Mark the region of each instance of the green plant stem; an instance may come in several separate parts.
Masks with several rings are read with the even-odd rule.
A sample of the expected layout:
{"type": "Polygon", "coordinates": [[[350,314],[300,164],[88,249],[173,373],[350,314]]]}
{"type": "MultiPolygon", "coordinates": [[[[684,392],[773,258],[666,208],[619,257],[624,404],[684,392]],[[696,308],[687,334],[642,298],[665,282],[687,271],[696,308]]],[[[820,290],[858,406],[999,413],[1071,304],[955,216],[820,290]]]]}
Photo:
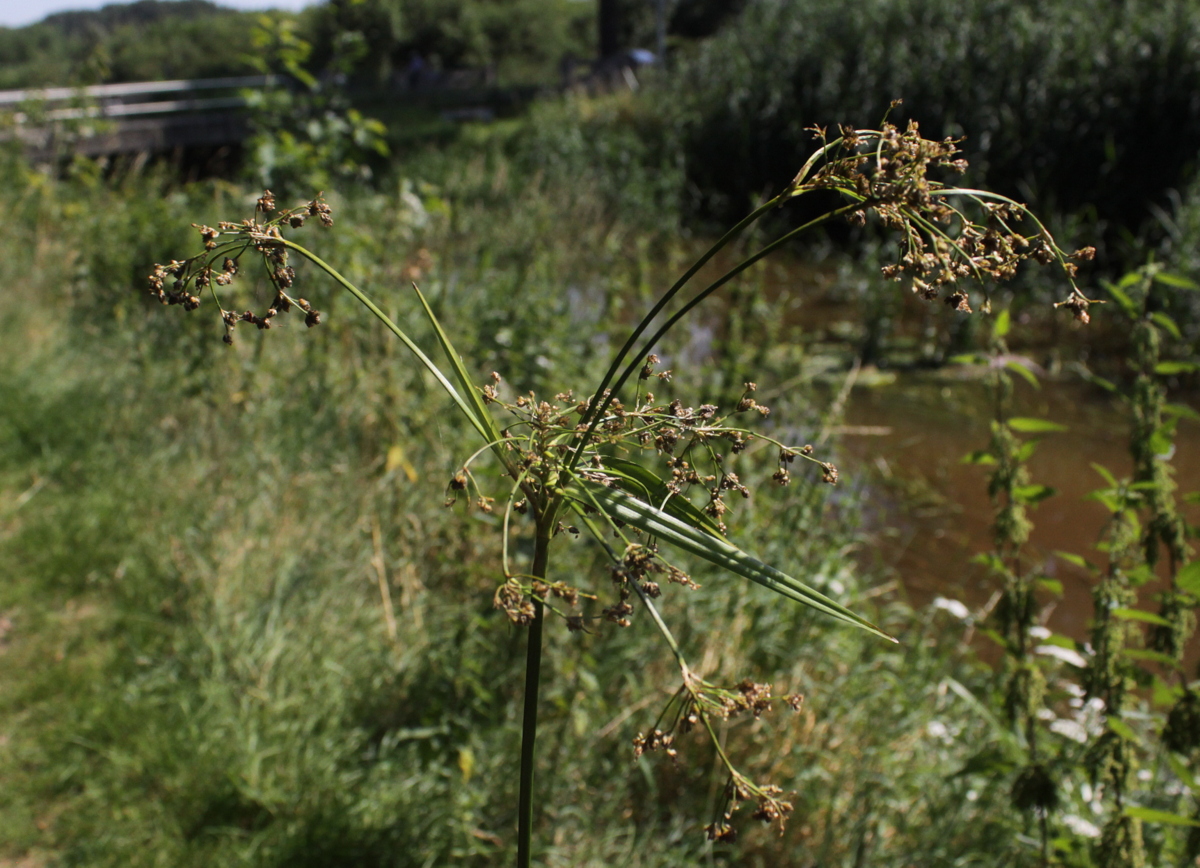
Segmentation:
{"type": "Polygon", "coordinates": [[[273,241],[302,255],[323,270],[371,311],[417,358],[428,371],[432,373],[442,387],[459,407],[480,435],[488,442],[496,439],[483,420],[478,418],[476,412],[441,371],[415,343],[376,305],[358,288],[318,256],[302,246],[281,238],[273,241]]]}
{"type": "Polygon", "coordinates": [[[642,319],[614,358],[591,400],[584,421],[596,418],[604,410],[599,406],[605,390],[616,375],[629,352],[657,315],[708,261],[763,215],[779,205],[783,197],[777,196],[758,208],[729,230],[702,255],[664,294],[647,314],[642,319]]]}
{"type": "MultiPolygon", "coordinates": [[[[531,851],[535,749],[542,652],[542,640],[544,613],[543,602],[533,597],[534,616],[529,628],[527,648],[525,690],[523,709],[518,808],[517,868],[528,868],[531,864],[531,851]]],[[[547,573],[548,551],[551,536],[551,523],[544,514],[538,521],[531,574],[534,578],[545,580],[547,573]]]]}
{"type": "MultiPolygon", "coordinates": [[[[684,316],[717,290],[750,267],[804,232],[850,212],[866,208],[871,202],[863,200],[830,211],[788,232],[745,259],[702,290],[666,321],[644,344],[641,351],[631,359],[622,373],[605,395],[611,376],[607,375],[593,396],[585,419],[590,419],[588,427],[578,439],[567,465],[568,470],[573,470],[577,465],[609,405],[629,378],[643,363],[645,354],[684,316]]],[[[609,374],[616,370],[628,354],[628,350],[647,330],[652,319],[695,273],[694,267],[670,289],[638,326],[614,361],[609,374]]],[[[739,231],[763,213],[769,206],[774,207],[778,200],[772,200],[748,217],[734,229],[739,231]]],[[[709,257],[731,240],[732,230],[704,256],[709,257]]]]}

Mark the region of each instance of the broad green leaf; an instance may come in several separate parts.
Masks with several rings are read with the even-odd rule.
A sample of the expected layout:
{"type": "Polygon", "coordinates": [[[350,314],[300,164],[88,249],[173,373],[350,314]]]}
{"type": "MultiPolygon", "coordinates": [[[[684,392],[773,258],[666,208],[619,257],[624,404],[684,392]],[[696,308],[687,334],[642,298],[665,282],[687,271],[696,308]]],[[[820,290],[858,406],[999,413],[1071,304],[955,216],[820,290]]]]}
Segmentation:
{"type": "MultiPolygon", "coordinates": [[[[1126,289],[1145,280],[1144,273],[1140,270],[1136,270],[1127,273],[1121,277],[1117,285],[1121,289],[1126,289]]],[[[1106,289],[1108,285],[1106,282],[1106,289]]]]}
{"type": "Polygon", "coordinates": [[[1171,626],[1167,620],[1156,614],[1142,610],[1121,607],[1112,609],[1110,613],[1113,616],[1125,620],[1133,620],[1163,626],[1171,626]]]}
{"type": "Polygon", "coordinates": [[[1079,643],[1073,638],[1060,634],[1055,633],[1039,641],[1043,644],[1064,648],[1074,651],[1080,651],[1079,643]]]}
{"type": "Polygon", "coordinates": [[[1154,431],[1150,438],[1148,445],[1152,453],[1156,456],[1165,456],[1170,455],[1172,449],[1175,431],[1178,419],[1172,417],[1154,431]]]}
{"type": "Polygon", "coordinates": [[[1182,697],[1184,692],[1182,687],[1177,684],[1173,684],[1164,682],[1160,679],[1156,679],[1151,697],[1153,705],[1158,708],[1166,708],[1172,706],[1182,697]]]}
{"type": "Polygon", "coordinates": [[[1127,806],[1124,810],[1124,815],[1150,823],[1171,825],[1200,827],[1200,821],[1173,813],[1136,806],[1127,806]]]}
{"type": "Polygon", "coordinates": [[[967,464],[992,465],[997,463],[995,456],[984,450],[977,450],[963,456],[960,460],[960,463],[967,464]]]}
{"type": "Polygon", "coordinates": [[[1104,466],[1092,461],[1091,466],[1097,473],[1101,475],[1110,487],[1117,487],[1117,481],[1114,475],[1104,466]]]}
{"type": "Polygon", "coordinates": [[[1036,451],[1039,441],[1035,439],[1030,439],[1023,442],[1016,452],[1016,461],[1019,463],[1024,463],[1028,461],[1036,451]]]}
{"type": "Polygon", "coordinates": [[[1164,413],[1175,417],[1184,418],[1194,421],[1200,421],[1200,413],[1194,409],[1185,405],[1173,403],[1166,403],[1162,408],[1164,413]]]}
{"type": "MultiPolygon", "coordinates": [[[[1091,492],[1087,495],[1085,499],[1098,501],[1111,513],[1118,513],[1122,508],[1120,500],[1113,494],[1111,490],[1102,489],[1091,492]]],[[[1099,550],[1105,551],[1108,549],[1104,548],[1099,550]]]]}
{"type": "Polygon", "coordinates": [[[1159,311],[1151,314],[1150,319],[1157,325],[1177,340],[1181,339],[1182,335],[1177,324],[1169,316],[1159,311]]]}
{"type": "Polygon", "coordinates": [[[993,552],[982,552],[972,557],[971,562],[985,566],[997,573],[1002,574],[1006,573],[1006,568],[1002,559],[993,552]]]}
{"type": "MultiPolygon", "coordinates": [[[[1061,581],[1045,577],[1036,580],[1038,586],[1056,596],[1061,597],[1063,594],[1063,585],[1061,581]]],[[[1074,648],[1073,643],[1070,647],[1074,648]]],[[[1045,641],[1049,642],[1050,638],[1045,641]]]]}
{"type": "Polygon", "coordinates": [[[1128,649],[1123,652],[1126,657],[1136,661],[1160,665],[1170,670],[1181,671],[1182,668],[1180,663],[1172,657],[1161,652],[1141,649],[1128,649]]]}
{"type": "Polygon", "coordinates": [[[1164,361],[1157,363],[1154,367],[1154,373],[1161,375],[1171,375],[1192,373],[1199,369],[1195,363],[1176,361],[1164,361]]]}
{"type": "Polygon", "coordinates": [[[1040,484],[1031,484],[1022,486],[1015,487],[1012,492],[1014,499],[1018,502],[1027,505],[1033,505],[1056,494],[1056,490],[1052,487],[1040,484]]]}
{"type": "Polygon", "coordinates": [[[1060,559],[1065,561],[1075,566],[1086,569],[1090,568],[1091,564],[1084,558],[1078,554],[1059,550],[1057,550],[1052,553],[1060,559]]]}
{"type": "Polygon", "coordinates": [[[1147,564],[1141,564],[1126,571],[1125,574],[1128,581],[1133,587],[1138,587],[1157,580],[1157,576],[1154,571],[1147,564]]]}
{"type": "Polygon", "coordinates": [[[604,456],[604,470],[623,481],[622,488],[649,503],[658,505],[674,517],[690,525],[704,530],[718,537],[724,537],[715,521],[684,496],[670,492],[665,482],[652,471],[636,462],[616,456],[604,456]]]}
{"type": "Polygon", "coordinates": [[[1118,391],[1118,387],[1113,382],[1109,380],[1085,370],[1081,373],[1086,381],[1097,386],[1109,392],[1114,393],[1118,391]]]}
{"type": "Polygon", "coordinates": [[[1200,492],[1190,492],[1182,496],[1182,500],[1187,503],[1200,503],[1200,492]]]}
{"type": "Polygon", "coordinates": [[[679,520],[665,512],[622,491],[580,479],[580,488],[567,488],[567,495],[578,502],[597,505],[612,518],[633,526],[667,543],[704,559],[788,598],[860,627],[893,642],[897,640],[835,601],[809,587],[793,577],[756,559],[729,543],[679,520]]]}
{"type": "Polygon", "coordinates": [[[1195,291],[1200,290],[1200,284],[1180,275],[1159,271],[1153,275],[1154,281],[1158,283],[1176,288],[1195,291]]]}
{"type": "Polygon", "coordinates": [[[1008,419],[1007,424],[1010,429],[1023,433],[1035,433],[1062,432],[1068,430],[1066,426],[1042,419],[1027,417],[1016,417],[1008,419]]]}
{"type": "Polygon", "coordinates": [[[998,338],[1002,338],[1008,334],[1011,324],[1011,320],[1010,311],[1006,308],[997,315],[993,324],[993,335],[998,338]]]}
{"type": "Polygon", "coordinates": [[[1180,591],[1196,595],[1200,595],[1200,560],[1193,560],[1177,572],[1175,578],[1175,582],[1180,591]]]}
{"type": "Polygon", "coordinates": [[[974,365],[985,364],[988,360],[985,355],[978,353],[952,355],[948,360],[951,364],[974,365]]]}
{"type": "MultiPolygon", "coordinates": [[[[1138,306],[1133,300],[1124,290],[1121,286],[1106,283],[1105,288],[1126,314],[1131,318],[1136,318],[1138,311],[1138,306]]],[[[1122,281],[1122,285],[1125,285],[1129,275],[1122,281]]]]}
{"type": "Polygon", "coordinates": [[[1114,716],[1107,716],[1105,723],[1107,728],[1124,739],[1135,744],[1139,744],[1140,740],[1137,735],[1128,724],[1118,717],[1114,716]]]}

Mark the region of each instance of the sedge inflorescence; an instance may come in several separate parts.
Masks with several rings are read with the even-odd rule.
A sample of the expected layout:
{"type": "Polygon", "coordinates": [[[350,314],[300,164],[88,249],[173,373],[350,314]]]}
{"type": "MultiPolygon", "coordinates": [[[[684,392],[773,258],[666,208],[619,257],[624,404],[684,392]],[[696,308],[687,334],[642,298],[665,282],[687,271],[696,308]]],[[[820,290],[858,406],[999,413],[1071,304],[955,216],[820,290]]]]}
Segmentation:
{"type": "MultiPolygon", "coordinates": [[[[419,347],[356,287],[307,250],[283,236],[313,219],[331,227],[333,214],[320,195],[293,209],[280,209],[269,190],[258,198],[251,219],[196,226],[204,249],[196,256],[153,267],[149,290],[162,303],[196,310],[209,295],[218,308],[228,344],[241,323],[268,330],[278,316],[297,306],[310,327],[321,323],[321,313],[293,293],[297,276],[288,254],[309,259],[364,303],[438,380],[487,443],[455,470],[447,485],[447,507],[462,500],[484,514],[502,513],[503,577],[492,602],[515,625],[531,627],[531,659],[538,659],[543,611],[559,616],[569,631],[631,626],[639,607],[655,623],[678,661],[682,683],[653,727],[634,739],[634,756],[658,750],[675,759],[677,737],[699,727],[707,732],[728,775],[725,797],[706,831],[712,840],[729,841],[737,835],[730,821],[741,803],[756,802],[754,817],[782,826],[792,808],[779,786],[756,784],[733,766],[715,733],[713,721],[747,714],[757,718],[773,707],[772,686],[747,679],[730,688],[713,685],[693,672],[653,603],[671,586],[699,588],[685,569],[667,560],[658,547],[661,539],[776,591],[889,637],[836,602],[750,557],[724,539],[735,504],[752,495],[738,456],[751,450],[771,452],[774,484],[788,485],[798,468],[810,463],[825,484],[838,483],[838,468],[815,455],[812,445],[784,443],[749,426],[771,413],[750,381],[730,407],[663,399],[651,392],[673,378],[651,351],[682,316],[737,275],[796,235],[836,218],[863,225],[871,215],[900,238],[898,258],[882,270],[888,279],[909,279],[914,294],[972,312],[966,281],[1009,280],[1026,260],[1060,267],[1071,289],[1061,305],[1086,324],[1091,301],[1074,284],[1078,263],[1095,255],[1090,247],[1067,255],[1027,207],[1004,196],[946,185],[930,177],[934,171],[961,172],[966,166],[953,139],[925,140],[914,122],[903,130],[886,122],[878,131],[841,127],[837,139],[816,128],[821,145],[786,190],[748,216],[671,288],[639,324],[599,385],[582,400],[566,390],[549,399],[530,392],[508,396],[499,373],[477,387],[414,283],[458,384],[454,385],[419,347]],[[717,249],[770,210],[804,194],[839,194],[846,203],[774,240],[689,299],[652,335],[651,324],[717,249]],[[592,591],[549,577],[547,547],[555,536],[589,533],[609,557],[608,586],[592,591]],[[220,291],[239,279],[247,252],[261,259],[275,296],[259,314],[222,305],[220,291]],[[511,528],[523,515],[534,530],[534,553],[527,564],[509,556],[511,528]],[[480,485],[477,460],[490,453],[509,492],[497,503],[492,484],[480,485]]],[[[411,265],[414,280],[426,266],[427,255],[411,265]]],[[[800,712],[802,697],[787,696],[785,703],[800,712]]],[[[536,700],[537,669],[526,670],[536,700]]],[[[523,750],[523,770],[533,766],[523,750]]]]}
{"type": "Polygon", "coordinates": [[[319,193],[313,200],[291,209],[278,209],[274,194],[266,189],[256,202],[253,217],[239,222],[220,222],[216,228],[193,223],[203,242],[204,252],[184,260],[173,260],[167,264],[156,264],[148,279],[150,293],[165,305],[181,305],[186,311],[198,310],[206,293],[217,305],[225,329],[224,342],[232,345],[235,326],[241,323],[251,324],[261,330],[271,328],[275,317],[296,307],[305,313],[305,325],[311,328],[321,323],[321,314],[306,299],[292,296],[291,291],[296,277],[282,233],[284,227],[299,229],[310,219],[315,219],[327,228],[333,225],[332,210],[319,193]],[[232,284],[242,271],[240,260],[248,251],[260,256],[275,292],[273,301],[260,313],[227,309],[222,305],[218,290],[232,284]]]}
{"type": "Polygon", "coordinates": [[[1058,264],[1071,287],[1067,298],[1055,305],[1070,310],[1080,322],[1089,322],[1088,307],[1094,303],[1074,284],[1079,262],[1093,259],[1096,249],[1087,246],[1069,254],[1060,249],[1048,230],[1025,205],[998,194],[949,186],[929,176],[935,170],[959,174],[968,168],[954,138],[934,140],[922,138],[917,121],[910,121],[905,130],[886,122],[877,130],[858,130],[844,125],[832,142],[825,127],[811,128],[823,145],[819,153],[825,161],[807,166],[795,179],[789,193],[792,197],[817,189],[835,190],[859,206],[846,209],[846,217],[854,224],[864,225],[868,214],[875,214],[884,227],[900,234],[898,259],[882,268],[883,276],[896,280],[909,279],[912,292],[929,301],[940,299],[961,312],[972,312],[968,291],[961,280],[1004,281],[1011,279],[1025,260],[1044,265],[1058,264]]]}
{"type": "MultiPolygon", "coordinates": [[[[603,513],[587,500],[585,484],[618,489],[651,501],[702,526],[712,535],[724,537],[733,502],[751,497],[751,490],[732,467],[733,457],[752,447],[776,450],[778,461],[773,482],[786,486],[791,480],[790,466],[798,458],[815,466],[825,484],[837,483],[837,467],[814,456],[812,445],[790,446],[760,432],[751,431],[743,419],[769,415],[770,409],[755,399],[756,384],[748,381],[731,411],[723,411],[714,403],[689,408],[679,400],[662,400],[642,385],[652,381],[668,382],[673,375],[671,370],[657,370],[658,356],[647,356],[631,403],[613,398],[577,468],[569,468],[574,438],[587,428],[588,400],[578,400],[572,391],[558,393],[549,401],[528,392],[507,400],[499,373],[479,389],[484,402],[507,414],[512,421],[504,427],[501,447],[516,478],[503,512],[506,537],[513,513],[522,514],[571,487],[567,494],[578,501],[595,534],[603,513]],[[662,464],[661,474],[637,470],[656,463],[662,464]]],[[[665,559],[655,540],[633,527],[612,522],[609,528],[616,543],[603,542],[611,557],[610,575],[617,599],[592,616],[573,610],[583,600],[597,600],[597,595],[519,575],[505,562],[505,581],[496,592],[495,603],[515,624],[524,625],[533,617],[535,599],[565,619],[569,630],[583,630],[590,621],[606,621],[621,627],[630,626],[634,594],[657,599],[666,583],[693,589],[700,587],[687,572],[665,559]]],[[[465,496],[473,507],[488,514],[496,509],[495,501],[477,481],[472,458],[453,474],[447,485],[447,506],[465,496]]],[[[579,526],[559,521],[554,533],[580,534],[579,526]]]]}

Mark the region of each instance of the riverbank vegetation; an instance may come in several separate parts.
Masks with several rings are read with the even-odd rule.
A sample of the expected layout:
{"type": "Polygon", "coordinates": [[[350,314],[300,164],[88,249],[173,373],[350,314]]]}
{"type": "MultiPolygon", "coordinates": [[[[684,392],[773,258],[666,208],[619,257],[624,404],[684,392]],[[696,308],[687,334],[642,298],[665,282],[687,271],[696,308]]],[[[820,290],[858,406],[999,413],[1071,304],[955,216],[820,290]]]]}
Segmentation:
{"type": "MultiPolygon", "coordinates": [[[[962,12],[881,0],[860,16],[800,1],[753,4],[714,31],[675,40],[674,72],[646,73],[639,93],[549,96],[503,122],[442,129],[435,147],[388,123],[392,160],[327,192],[336,226],[312,245],[422,344],[436,340],[406,287],[416,280],[482,381],[498,370],[513,395],[598,379],[618,333],[686,267],[715,226],[786,183],[812,148],[811,124],[876,123],[894,97],[927,135],[964,135],[974,180],[1047,206],[1064,240],[1101,247],[1080,284],[1096,299],[1088,327],[1046,303],[1066,299],[1062,281],[1023,275],[993,298],[991,316],[920,303],[877,270],[889,253],[871,227],[848,226],[747,273],[719,306],[661,352],[676,379],[654,390],[736,401],[750,378],[787,439],[825,444],[840,481],[774,484],[778,451],[738,455],[738,474],[755,496],[736,507],[743,540],[902,640],[894,646],[686,560],[700,593],[665,595],[660,604],[701,674],[739,673],[803,700],[799,710],[730,719],[717,735],[751,775],[782,784],[795,810],[784,831],[740,822],[738,841],[707,842],[702,829],[720,815],[724,777],[711,744],[683,736],[677,762],[632,751],[668,698],[674,665],[644,617],[628,628],[546,633],[536,854],[544,865],[1175,865],[1194,858],[1196,719],[1188,635],[1197,590],[1188,490],[1174,491],[1165,456],[1193,420],[1200,237],[1193,142],[1197,28],[1191,4],[1048,4],[997,31],[988,4],[962,12]],[[994,475],[997,608],[966,606],[950,587],[930,606],[915,606],[877,553],[888,529],[872,523],[887,482],[848,462],[837,436],[853,371],[980,362],[998,376],[994,441],[960,445],[994,475]],[[1003,398],[1038,373],[1022,352],[1130,398],[1137,459],[1096,479],[1113,519],[1097,551],[1063,552],[1061,563],[1095,574],[1094,632],[1061,636],[1045,626],[1059,589],[1024,542],[1047,491],[1022,469],[1055,422],[1015,416],[1003,398]]],[[[305,293],[321,293],[319,329],[282,317],[270,333],[242,324],[228,349],[219,322],[165,315],[144,293],[149,268],[195,246],[192,227],[251,212],[262,188],[236,177],[179,184],[166,163],[150,168],[76,161],[63,173],[30,166],[10,152],[1,168],[10,212],[0,231],[0,694],[0,865],[488,865],[512,862],[525,636],[492,603],[504,567],[495,511],[445,506],[467,426],[369,313],[297,264],[305,293]]],[[[582,542],[562,546],[562,575],[597,575],[603,559],[582,542]]]]}

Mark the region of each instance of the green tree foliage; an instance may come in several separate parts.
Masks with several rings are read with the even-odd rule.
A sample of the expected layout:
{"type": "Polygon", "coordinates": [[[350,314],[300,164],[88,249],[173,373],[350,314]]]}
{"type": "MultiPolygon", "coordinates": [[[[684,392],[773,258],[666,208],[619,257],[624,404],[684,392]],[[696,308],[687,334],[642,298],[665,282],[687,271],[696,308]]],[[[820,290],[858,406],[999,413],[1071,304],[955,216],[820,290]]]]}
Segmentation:
{"type": "Polygon", "coordinates": [[[1200,89],[1200,17],[1192,0],[1156,3],[1061,0],[1035,4],[1022,0],[758,0],[689,58],[664,99],[664,109],[684,108],[680,118],[690,175],[709,211],[741,213],[748,196],[786,184],[793,155],[804,150],[810,125],[846,121],[861,125],[875,124],[892,98],[906,101],[897,118],[918,117],[927,136],[962,135],[974,182],[1066,211],[1092,210],[1110,223],[1135,229],[1151,215],[1147,206],[1184,181],[1200,136],[1200,112],[1194,96],[1200,89]]]}
{"type": "Polygon", "coordinates": [[[111,4],[100,10],[58,13],[25,28],[0,28],[0,88],[38,87],[247,74],[253,71],[248,61],[251,52],[250,27],[251,16],[220,7],[206,0],[142,0],[129,4],[111,4]]]}
{"type": "Polygon", "coordinates": [[[309,35],[314,45],[314,62],[318,65],[336,55],[338,35],[350,32],[361,33],[367,50],[355,71],[358,76],[379,82],[387,79],[393,72],[402,71],[417,54],[433,67],[445,69],[497,65],[519,74],[535,68],[552,73],[562,55],[588,56],[591,52],[592,5],[574,0],[409,0],[334,0],[313,10],[308,20],[309,35]]]}

